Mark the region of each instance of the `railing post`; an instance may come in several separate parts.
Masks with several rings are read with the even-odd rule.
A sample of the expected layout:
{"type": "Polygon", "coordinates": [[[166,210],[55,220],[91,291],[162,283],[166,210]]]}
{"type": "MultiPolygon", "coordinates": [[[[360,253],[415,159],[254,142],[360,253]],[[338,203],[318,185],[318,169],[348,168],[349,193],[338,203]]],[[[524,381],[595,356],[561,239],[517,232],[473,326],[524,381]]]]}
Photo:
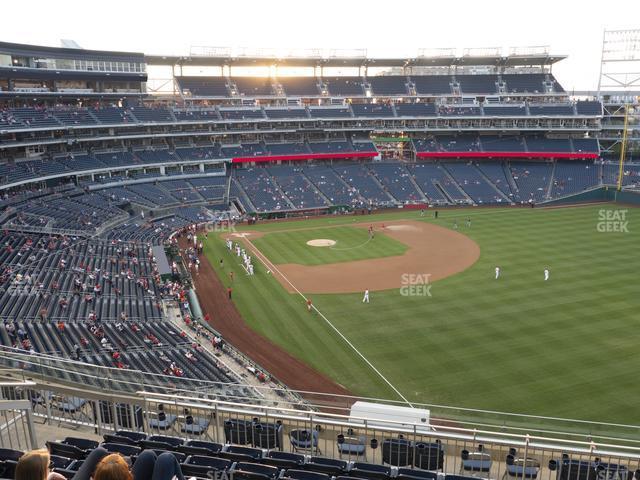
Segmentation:
{"type": "Polygon", "coordinates": [[[38,447],[37,437],[34,424],[33,417],[33,412],[30,406],[26,411],[27,426],[29,435],[29,440],[30,444],[29,448],[32,450],[38,447]]]}
{"type": "Polygon", "coordinates": [[[118,431],[118,427],[117,410],[117,405],[115,401],[111,401],[112,409],[112,416],[113,422],[114,432],[118,431]]]}
{"type": "Polygon", "coordinates": [[[102,425],[103,421],[102,419],[101,404],[100,400],[94,400],[94,407],[96,414],[97,431],[98,435],[102,436],[102,425]]]}
{"type": "Polygon", "coordinates": [[[51,423],[51,413],[50,396],[51,392],[49,391],[42,391],[43,395],[42,396],[46,411],[47,418],[45,422],[46,423],[47,422],[51,423]]]}
{"type": "Polygon", "coordinates": [[[530,435],[526,433],[525,440],[524,459],[524,463],[522,473],[522,477],[524,480],[528,462],[528,452],[530,441],[530,435]]]}

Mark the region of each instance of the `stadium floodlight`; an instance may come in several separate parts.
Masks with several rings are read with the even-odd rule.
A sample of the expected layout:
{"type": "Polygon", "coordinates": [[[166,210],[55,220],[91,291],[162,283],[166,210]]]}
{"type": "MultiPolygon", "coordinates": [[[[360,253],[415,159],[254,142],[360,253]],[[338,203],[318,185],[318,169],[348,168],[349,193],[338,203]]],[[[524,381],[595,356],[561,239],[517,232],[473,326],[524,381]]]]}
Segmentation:
{"type": "Polygon", "coordinates": [[[509,56],[545,56],[549,55],[550,51],[550,46],[546,45],[542,46],[518,46],[509,48],[509,56]]]}
{"type": "Polygon", "coordinates": [[[626,30],[604,30],[603,35],[600,74],[598,85],[598,92],[616,91],[620,92],[640,90],[640,29],[626,30]]]}
{"type": "Polygon", "coordinates": [[[367,58],[367,49],[330,49],[327,53],[326,58],[360,58],[364,59],[367,58]]]}
{"type": "Polygon", "coordinates": [[[190,46],[190,56],[195,57],[231,57],[232,51],[230,47],[223,47],[201,46],[190,46]]]}
{"type": "Polygon", "coordinates": [[[502,47],[474,47],[470,48],[463,48],[463,57],[497,57],[501,56],[502,51],[502,47]]]}
{"type": "Polygon", "coordinates": [[[455,58],[457,53],[456,48],[420,48],[418,52],[417,56],[421,58],[455,58]]]}
{"type": "Polygon", "coordinates": [[[310,49],[300,48],[285,48],[281,49],[277,49],[275,57],[279,59],[296,58],[303,58],[318,59],[322,58],[321,50],[316,48],[315,49],[309,48],[310,49]]]}

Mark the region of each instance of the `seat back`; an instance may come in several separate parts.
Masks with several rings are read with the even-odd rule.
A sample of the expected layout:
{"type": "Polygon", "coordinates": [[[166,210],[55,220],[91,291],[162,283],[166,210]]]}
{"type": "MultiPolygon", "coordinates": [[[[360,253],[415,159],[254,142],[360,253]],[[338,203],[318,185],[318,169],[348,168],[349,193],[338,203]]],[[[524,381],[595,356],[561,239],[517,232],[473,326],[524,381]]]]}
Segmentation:
{"type": "Polygon", "coordinates": [[[127,437],[118,435],[110,434],[104,434],[103,437],[105,443],[115,443],[127,445],[137,446],[138,442],[131,439],[127,437]]]}
{"type": "Polygon", "coordinates": [[[221,452],[222,448],[222,445],[218,443],[199,440],[190,440],[186,442],[186,446],[193,447],[204,448],[208,450],[213,453],[221,452]]]}
{"type": "Polygon", "coordinates": [[[238,462],[234,468],[234,477],[236,470],[246,472],[259,474],[268,478],[275,478],[280,474],[280,469],[276,467],[250,462],[238,462]]]}
{"type": "Polygon", "coordinates": [[[282,478],[290,478],[296,480],[330,480],[330,476],[326,474],[295,469],[290,469],[285,471],[282,478]]]}
{"type": "Polygon", "coordinates": [[[84,459],[86,455],[86,452],[75,446],[59,442],[53,442],[49,441],[45,443],[51,455],[73,459],[84,459]]]}
{"type": "Polygon", "coordinates": [[[148,437],[148,441],[153,441],[162,442],[170,445],[173,447],[184,444],[184,440],[178,437],[162,435],[152,435],[148,437]]]}
{"type": "Polygon", "coordinates": [[[15,461],[17,462],[24,453],[24,452],[17,450],[5,448],[0,448],[0,461],[9,460],[15,461]]]}
{"type": "Polygon", "coordinates": [[[413,449],[411,443],[404,439],[384,439],[382,446],[382,453],[383,463],[398,467],[412,464],[413,460],[413,449]]]}
{"type": "Polygon", "coordinates": [[[100,445],[104,448],[111,453],[119,453],[125,456],[136,456],[141,452],[141,448],[133,445],[116,443],[107,442],[100,445]]]}
{"type": "Polygon", "coordinates": [[[224,422],[224,430],[226,442],[243,445],[252,443],[252,428],[251,422],[237,419],[229,419],[224,422]]]}
{"type": "Polygon", "coordinates": [[[98,442],[90,439],[73,437],[66,437],[62,442],[62,443],[75,446],[83,450],[92,450],[98,447],[98,442]]]}
{"type": "Polygon", "coordinates": [[[126,430],[119,430],[114,433],[118,436],[123,436],[131,439],[137,442],[147,438],[147,434],[146,434],[142,432],[138,432],[126,430]]]}
{"type": "Polygon", "coordinates": [[[402,467],[398,469],[396,479],[405,480],[435,480],[439,477],[437,472],[420,470],[402,467]]]}
{"type": "Polygon", "coordinates": [[[414,453],[414,463],[415,467],[425,470],[442,470],[444,465],[444,451],[440,443],[428,443],[420,442],[415,445],[414,453]]]}
{"type": "Polygon", "coordinates": [[[203,456],[195,455],[191,455],[186,459],[185,463],[190,465],[203,466],[210,467],[218,471],[223,470],[227,470],[232,466],[232,462],[226,459],[222,458],[203,456]]]}

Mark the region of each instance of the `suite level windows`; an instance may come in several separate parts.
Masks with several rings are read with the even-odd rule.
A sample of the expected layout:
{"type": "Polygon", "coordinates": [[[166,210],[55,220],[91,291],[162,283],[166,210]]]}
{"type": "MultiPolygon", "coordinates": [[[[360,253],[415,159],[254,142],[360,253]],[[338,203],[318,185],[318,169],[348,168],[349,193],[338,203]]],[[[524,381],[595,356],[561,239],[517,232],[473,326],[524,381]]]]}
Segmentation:
{"type": "Polygon", "coordinates": [[[142,73],[146,71],[144,62],[132,62],[84,59],[62,59],[17,57],[13,57],[11,63],[13,67],[34,68],[57,70],[92,71],[103,72],[142,73]]]}

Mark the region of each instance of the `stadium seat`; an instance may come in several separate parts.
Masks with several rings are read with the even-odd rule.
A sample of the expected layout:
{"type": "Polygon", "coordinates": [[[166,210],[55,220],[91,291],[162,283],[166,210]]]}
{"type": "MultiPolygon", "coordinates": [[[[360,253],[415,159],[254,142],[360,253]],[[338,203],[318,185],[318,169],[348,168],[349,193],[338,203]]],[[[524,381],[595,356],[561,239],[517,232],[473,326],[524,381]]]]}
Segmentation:
{"type": "Polygon", "coordinates": [[[173,414],[167,414],[161,411],[157,413],[157,417],[149,419],[148,423],[150,428],[160,430],[166,430],[170,429],[177,419],[177,416],[173,414]]]}
{"type": "Polygon", "coordinates": [[[142,449],[149,449],[172,450],[175,446],[166,442],[147,439],[139,441],[139,444],[142,449]]]}
{"type": "Polygon", "coordinates": [[[413,448],[411,442],[401,438],[396,439],[385,439],[382,444],[382,455],[383,463],[398,467],[403,466],[411,465],[413,461],[413,448]]]}
{"type": "Polygon", "coordinates": [[[119,453],[125,456],[136,456],[140,453],[142,449],[137,446],[127,444],[113,443],[107,442],[109,443],[103,443],[101,446],[111,453],[119,453]]]}
{"type": "Polygon", "coordinates": [[[230,468],[233,462],[224,458],[220,458],[205,456],[192,455],[188,457],[184,463],[190,465],[200,466],[213,468],[213,469],[218,471],[222,470],[226,470],[230,468]]]}
{"type": "Polygon", "coordinates": [[[246,480],[269,479],[276,479],[280,473],[280,469],[276,467],[257,463],[247,462],[237,462],[232,470],[234,479],[235,477],[242,478],[246,480]],[[259,475],[259,477],[254,477],[254,475],[259,475]]]}
{"type": "Polygon", "coordinates": [[[438,480],[438,473],[433,471],[422,470],[403,467],[398,469],[397,476],[394,478],[401,480],[438,480]]]}
{"type": "Polygon", "coordinates": [[[139,442],[124,436],[111,434],[104,434],[103,437],[105,443],[114,443],[128,445],[137,446],[139,442]]]}
{"type": "Polygon", "coordinates": [[[292,430],[289,435],[291,444],[294,450],[306,450],[313,449],[317,448],[318,444],[318,430],[311,431],[306,429],[301,430],[292,430]]]}
{"type": "Polygon", "coordinates": [[[415,444],[414,455],[414,464],[416,468],[435,471],[444,469],[444,450],[441,442],[438,440],[432,443],[419,442],[415,444]]]}
{"type": "Polygon", "coordinates": [[[86,451],[79,448],[73,445],[69,445],[61,442],[46,442],[47,449],[48,449],[51,455],[73,459],[84,459],[87,453],[86,451]]]}
{"type": "Polygon", "coordinates": [[[303,470],[292,469],[288,469],[283,473],[282,478],[285,479],[287,478],[295,480],[330,480],[331,476],[323,473],[307,471],[303,470]]]}
{"type": "Polygon", "coordinates": [[[68,445],[73,445],[83,450],[92,450],[98,447],[98,442],[93,440],[83,438],[71,437],[67,437],[61,442],[68,445]]]}
{"type": "Polygon", "coordinates": [[[114,433],[118,436],[120,436],[128,438],[133,441],[138,442],[142,440],[147,438],[146,434],[142,432],[138,432],[126,430],[119,430],[114,433]]]}
{"type": "Polygon", "coordinates": [[[354,462],[349,472],[349,476],[365,479],[374,480],[384,480],[390,478],[392,473],[391,467],[383,465],[379,465],[362,462],[354,462]]]}
{"type": "Polygon", "coordinates": [[[505,462],[506,464],[505,472],[503,478],[506,476],[518,478],[533,479],[537,478],[540,468],[540,462],[532,458],[518,458],[512,452],[506,456],[505,462]]]}
{"type": "Polygon", "coordinates": [[[465,449],[461,453],[461,471],[470,472],[489,472],[492,464],[491,456],[483,451],[471,452],[465,449]]]}
{"type": "Polygon", "coordinates": [[[364,455],[366,448],[366,438],[363,436],[355,436],[353,429],[349,428],[347,431],[347,435],[341,434],[343,433],[337,435],[337,449],[340,454],[349,455],[364,455]]]}
{"type": "Polygon", "coordinates": [[[252,426],[252,433],[253,445],[256,447],[267,449],[281,448],[282,444],[282,434],[283,428],[281,423],[262,423],[254,422],[252,426]]]}
{"type": "Polygon", "coordinates": [[[305,465],[304,463],[304,469],[307,470],[323,473],[333,476],[337,476],[345,474],[347,467],[347,463],[346,461],[329,458],[314,456],[313,455],[305,465]]]}
{"type": "Polygon", "coordinates": [[[262,457],[262,450],[258,448],[254,448],[234,445],[227,445],[223,451],[218,454],[220,456],[224,458],[228,458],[237,461],[250,461],[254,460],[259,461],[262,457]]]}
{"type": "Polygon", "coordinates": [[[231,443],[244,445],[247,444],[252,443],[252,422],[238,419],[229,419],[224,421],[224,430],[226,442],[231,443]]]}
{"type": "Polygon", "coordinates": [[[190,434],[195,435],[200,435],[204,433],[208,429],[210,422],[209,420],[204,418],[194,417],[188,414],[185,418],[184,424],[181,425],[181,432],[190,434]]]}
{"type": "Polygon", "coordinates": [[[199,440],[188,440],[185,445],[189,447],[193,447],[202,448],[208,450],[212,454],[214,454],[221,451],[223,446],[218,443],[199,440]]]}
{"type": "Polygon", "coordinates": [[[161,435],[152,435],[147,438],[147,441],[151,441],[160,442],[168,444],[172,447],[176,447],[180,445],[184,444],[184,440],[178,437],[169,436],[161,435]]]}
{"type": "Polygon", "coordinates": [[[300,454],[270,450],[261,461],[262,463],[286,469],[297,469],[301,467],[305,461],[304,456],[300,454]]]}

